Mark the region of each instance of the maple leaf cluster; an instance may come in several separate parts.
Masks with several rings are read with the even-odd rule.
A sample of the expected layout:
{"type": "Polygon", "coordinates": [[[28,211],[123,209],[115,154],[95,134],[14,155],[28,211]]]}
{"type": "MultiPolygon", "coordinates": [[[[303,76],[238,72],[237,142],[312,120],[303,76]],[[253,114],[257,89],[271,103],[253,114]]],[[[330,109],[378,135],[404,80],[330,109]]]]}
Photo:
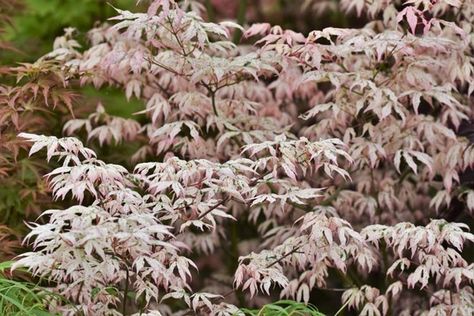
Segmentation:
{"type": "MultiPolygon", "coordinates": [[[[33,249],[20,255],[15,265],[48,280],[53,290],[68,300],[49,303],[51,311],[73,316],[80,310],[84,315],[244,315],[242,305],[262,305],[279,297],[308,303],[317,301],[317,290],[337,293],[341,309],[348,308],[362,315],[472,315],[474,311],[474,266],[463,249],[474,241],[468,227],[474,213],[474,188],[466,181],[474,168],[474,139],[468,131],[473,117],[474,67],[474,4],[473,0],[339,1],[341,11],[365,16],[369,22],[361,28],[329,27],[304,34],[265,22],[244,26],[231,21],[206,22],[206,7],[198,1],[153,0],[146,12],[136,13],[118,9],[110,24],[101,24],[88,32],[89,46],[81,48],[72,29],[56,40],[52,51],[32,64],[25,64],[14,70],[24,84],[0,87],[0,121],[0,138],[7,134],[11,142],[31,143],[30,155],[44,152],[55,168],[44,175],[54,201],[69,201],[64,209],[54,208],[44,211],[41,220],[29,224],[30,231],[25,240],[33,249]],[[86,85],[120,88],[127,98],[143,100],[144,108],[129,119],[107,113],[106,103],[60,123],[64,137],[58,137],[41,121],[35,131],[19,124],[18,115],[31,112],[37,94],[44,95],[43,107],[75,112],[68,89],[86,85]],[[137,150],[127,158],[133,167],[117,164],[101,156],[103,151],[121,143],[133,143],[137,150]],[[231,40],[235,33],[244,35],[239,45],[231,40]]],[[[302,5],[318,14],[336,9],[334,1],[305,1],[302,5]]],[[[20,149],[0,142],[0,161],[13,162],[20,149]]],[[[11,175],[12,167],[0,165],[0,174],[11,175]]]]}

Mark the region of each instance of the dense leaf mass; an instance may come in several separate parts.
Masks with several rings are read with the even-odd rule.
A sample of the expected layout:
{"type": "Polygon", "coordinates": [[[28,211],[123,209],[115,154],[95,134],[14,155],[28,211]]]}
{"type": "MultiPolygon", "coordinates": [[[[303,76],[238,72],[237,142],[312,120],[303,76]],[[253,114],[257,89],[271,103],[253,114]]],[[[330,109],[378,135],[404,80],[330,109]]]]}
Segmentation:
{"type": "MultiPolygon", "coordinates": [[[[38,220],[29,222],[24,244],[30,246],[17,257],[12,269],[26,269],[55,295],[46,299],[49,312],[65,315],[272,315],[280,311],[321,315],[316,309],[329,310],[317,296],[325,291],[336,297],[338,314],[347,309],[359,315],[474,315],[474,267],[471,244],[474,236],[469,230],[474,212],[474,188],[471,181],[474,163],[472,128],[474,93],[474,0],[379,0],[303,1],[293,4],[316,15],[337,11],[357,15],[368,23],[358,28],[327,27],[303,33],[261,21],[253,24],[217,19],[214,10],[232,10],[228,1],[199,1],[151,0],[145,13],[116,9],[116,16],[88,31],[88,43],[82,45],[72,27],[55,40],[53,50],[32,63],[25,63],[6,71],[17,83],[0,85],[0,180],[15,187],[18,181],[34,182],[19,191],[29,197],[28,212],[42,215],[38,220]],[[145,106],[129,118],[107,112],[108,106],[76,96],[82,86],[104,89],[113,87],[124,92],[124,98],[141,100],[145,106]],[[17,159],[29,148],[30,159],[17,159]],[[263,306],[259,313],[246,308],[263,306]]],[[[15,240],[6,230],[4,248],[14,254],[15,240]]]]}

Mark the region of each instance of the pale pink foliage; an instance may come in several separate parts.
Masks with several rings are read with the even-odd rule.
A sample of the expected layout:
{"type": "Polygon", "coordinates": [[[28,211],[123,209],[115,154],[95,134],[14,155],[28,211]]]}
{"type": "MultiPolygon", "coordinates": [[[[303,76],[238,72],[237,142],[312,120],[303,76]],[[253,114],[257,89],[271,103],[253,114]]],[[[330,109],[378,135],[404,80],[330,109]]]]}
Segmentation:
{"type": "MultiPolygon", "coordinates": [[[[66,297],[77,301],[86,314],[94,315],[106,313],[110,307],[117,304],[119,299],[105,291],[92,295],[93,291],[104,286],[111,287],[133,280],[132,288],[136,291],[137,296],[144,295],[147,303],[158,300],[161,291],[170,293],[160,298],[176,297],[178,292],[184,300],[191,275],[190,269],[197,266],[189,259],[179,254],[186,246],[171,233],[174,226],[180,235],[192,225],[203,231],[215,231],[221,219],[235,219],[226,211],[225,202],[231,200],[246,205],[258,199],[259,187],[277,181],[279,175],[287,175],[276,166],[268,170],[269,159],[277,157],[276,145],[289,151],[308,153],[308,162],[318,160],[325,165],[330,176],[336,168],[337,155],[348,155],[339,148],[340,143],[334,140],[311,142],[285,141],[285,139],[262,145],[270,152],[255,160],[241,158],[221,163],[201,159],[187,161],[174,157],[169,157],[162,163],[142,163],[137,165],[133,173],[120,166],[105,163],[95,158],[95,154],[76,139],[19,134],[33,143],[31,154],[46,146],[49,156],[61,158],[65,156],[63,164],[47,175],[55,198],[64,199],[69,193],[81,204],[87,196],[94,202],[89,206],[76,205],[66,210],[48,210],[42,214],[49,217],[48,224],[30,224],[32,230],[25,240],[34,239],[33,246],[35,251],[23,254],[16,264],[28,267],[33,274],[46,276],[58,283],[56,290],[66,297]],[[138,189],[144,190],[145,195],[138,194],[138,189]]],[[[217,315],[229,315],[234,307],[217,304],[215,311],[210,300],[218,298],[215,294],[195,293],[189,295],[189,307],[195,310],[207,307],[217,315]]],[[[295,195],[296,202],[301,203],[300,198],[312,198],[311,192],[306,189],[295,195]]],[[[260,144],[256,144],[253,153],[261,151],[260,144]]],[[[207,251],[214,246],[205,245],[201,250],[207,251]]]]}
{"type": "MultiPolygon", "coordinates": [[[[171,298],[182,300],[191,311],[208,315],[232,315],[238,311],[221,289],[242,288],[253,297],[275,293],[308,303],[313,289],[331,289],[330,274],[337,273],[346,287],[341,302],[365,315],[386,315],[389,310],[400,315],[468,315],[473,313],[473,266],[461,256],[463,245],[474,240],[465,225],[432,218],[455,198],[465,202],[471,213],[474,208],[474,192],[462,188],[461,175],[474,166],[474,148],[468,138],[459,135],[463,123],[472,119],[472,94],[474,90],[474,69],[472,56],[474,9],[473,0],[340,1],[341,8],[373,19],[361,29],[327,28],[304,34],[263,23],[251,25],[243,33],[244,37],[257,37],[256,46],[234,45],[229,38],[234,29],[243,28],[233,22],[209,23],[202,18],[202,4],[191,0],[182,6],[171,0],[154,0],[145,14],[118,10],[114,26],[102,25],[89,32],[91,46],[81,52],[70,31],[55,42],[54,51],[41,60],[51,60],[62,68],[66,78],[78,78],[82,84],[119,86],[127,97],[144,100],[147,123],[111,116],[101,106],[87,118],[68,121],[63,129],[69,136],[84,128],[89,140],[97,139],[100,145],[143,139],[147,141],[132,158],[139,162],[133,171],[97,159],[95,153],[74,138],[59,138],[25,134],[20,135],[33,143],[31,155],[46,146],[48,160],[55,156],[64,164],[47,175],[55,198],[63,199],[69,194],[81,204],[63,211],[47,210],[48,224],[30,224],[35,251],[23,255],[18,264],[62,283],[55,289],[75,301],[90,316],[117,312],[106,305],[116,305],[120,299],[104,291],[92,297],[92,290],[100,285],[123,287],[126,278],[134,280],[130,288],[146,297],[150,315],[160,315],[155,303],[171,298]],[[234,279],[211,290],[190,288],[193,263],[189,258],[192,253],[215,254],[226,238],[224,222],[236,220],[256,225],[260,238],[244,245],[234,279]],[[387,281],[385,290],[366,284],[370,272],[381,274],[387,281]],[[447,13],[455,15],[456,23],[443,20],[447,13]],[[363,281],[350,277],[356,272],[363,281]]],[[[335,2],[307,0],[305,6],[320,11],[335,8],[335,2]]]]}

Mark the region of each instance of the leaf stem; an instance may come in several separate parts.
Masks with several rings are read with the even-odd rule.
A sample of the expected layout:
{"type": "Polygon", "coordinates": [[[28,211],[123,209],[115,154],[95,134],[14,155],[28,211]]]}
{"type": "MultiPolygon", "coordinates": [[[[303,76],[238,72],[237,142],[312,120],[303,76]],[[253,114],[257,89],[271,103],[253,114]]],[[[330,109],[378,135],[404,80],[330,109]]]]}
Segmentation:
{"type": "Polygon", "coordinates": [[[347,306],[349,304],[350,300],[347,300],[347,302],[333,315],[335,316],[339,315],[347,306]]]}
{"type": "Polygon", "coordinates": [[[125,316],[127,315],[127,310],[126,312],[127,304],[127,299],[129,288],[129,270],[127,266],[125,266],[126,276],[124,292],[123,298],[122,313],[125,316]]]}
{"type": "Polygon", "coordinates": [[[217,116],[219,116],[216,105],[215,95],[215,91],[214,90],[210,90],[211,98],[212,105],[214,114],[217,116]]]}

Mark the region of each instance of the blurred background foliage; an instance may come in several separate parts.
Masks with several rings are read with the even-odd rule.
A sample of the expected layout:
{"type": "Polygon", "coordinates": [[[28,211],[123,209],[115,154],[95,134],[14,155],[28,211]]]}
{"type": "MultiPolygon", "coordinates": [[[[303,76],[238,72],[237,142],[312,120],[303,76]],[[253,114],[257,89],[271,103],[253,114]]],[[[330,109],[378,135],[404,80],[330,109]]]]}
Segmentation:
{"type": "Polygon", "coordinates": [[[56,37],[62,35],[64,27],[75,27],[82,35],[93,26],[96,21],[105,21],[108,17],[113,16],[114,12],[113,6],[118,8],[131,9],[135,7],[136,0],[22,0],[21,6],[14,14],[11,21],[5,30],[4,39],[11,43],[22,52],[21,56],[7,52],[3,52],[3,56],[0,56],[2,63],[6,61],[32,61],[51,50],[52,43],[56,37]]]}

